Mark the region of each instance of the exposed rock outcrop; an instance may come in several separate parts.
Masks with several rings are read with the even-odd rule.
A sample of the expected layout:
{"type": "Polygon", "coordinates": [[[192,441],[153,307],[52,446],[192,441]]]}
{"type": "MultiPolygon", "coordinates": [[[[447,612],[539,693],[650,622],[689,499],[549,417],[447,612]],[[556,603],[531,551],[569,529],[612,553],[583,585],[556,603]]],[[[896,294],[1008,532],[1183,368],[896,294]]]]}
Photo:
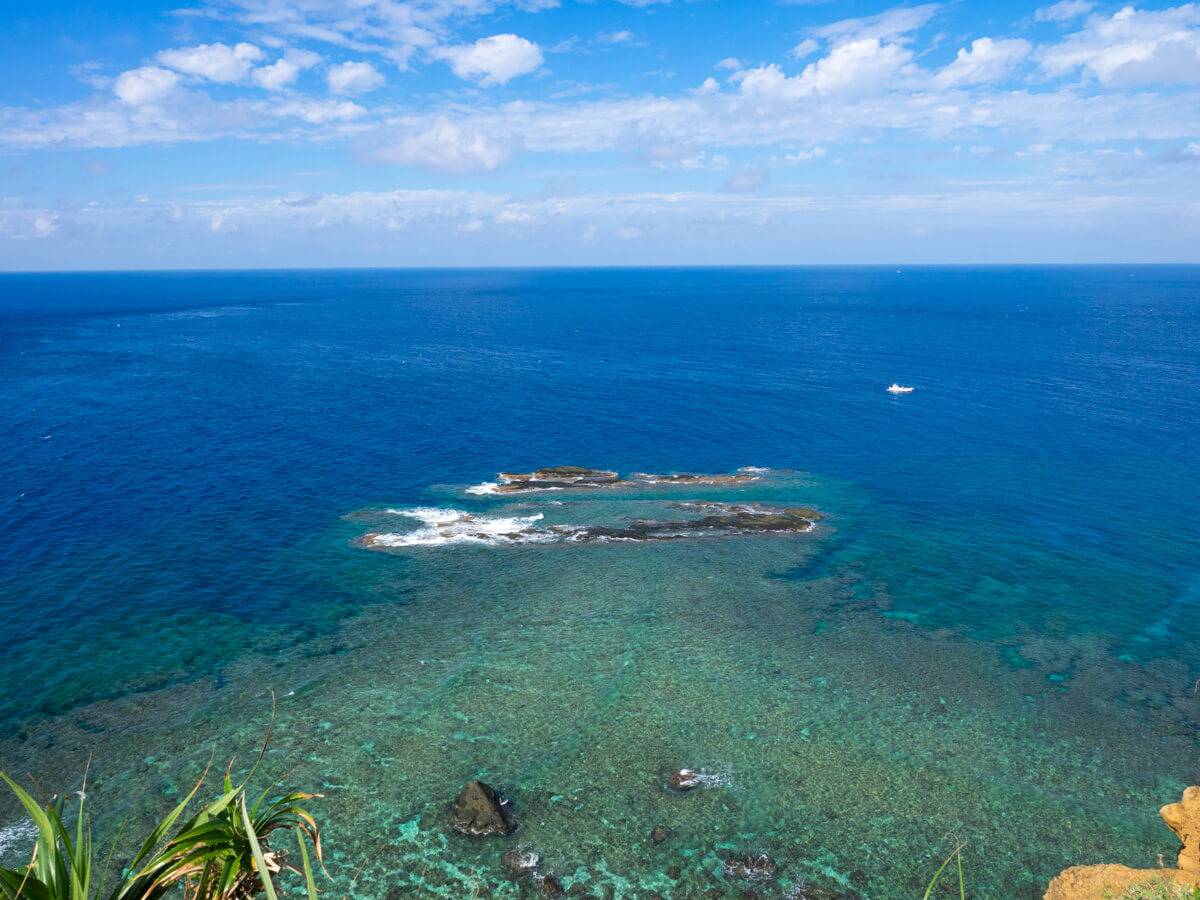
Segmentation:
{"type": "Polygon", "coordinates": [[[740,472],[733,474],[672,474],[634,473],[624,479],[614,471],[593,469],[579,466],[566,465],[546,467],[527,473],[505,472],[497,473],[497,484],[481,486],[476,492],[486,488],[487,492],[504,494],[560,489],[603,488],[657,485],[740,485],[761,480],[761,475],[748,472],[740,472]]]}
{"type": "Polygon", "coordinates": [[[1121,895],[1129,888],[1137,886],[1146,888],[1147,896],[1151,896],[1151,890],[1159,885],[1160,880],[1170,885],[1189,886],[1195,883],[1195,877],[1174,869],[1152,869],[1136,870],[1122,865],[1101,864],[1097,865],[1070,867],[1054,878],[1043,900],[1108,900],[1121,895]]]}
{"type": "Polygon", "coordinates": [[[515,849],[507,852],[501,857],[501,865],[514,877],[519,878],[534,872],[537,868],[540,861],[539,855],[531,851],[515,849]]]}
{"type": "Polygon", "coordinates": [[[516,824],[507,807],[506,801],[490,786],[476,779],[465,786],[450,807],[451,823],[455,829],[465,834],[479,836],[498,834],[506,835],[515,830],[516,824]]]}
{"type": "Polygon", "coordinates": [[[700,786],[703,782],[698,773],[691,769],[683,768],[671,774],[668,778],[667,782],[668,786],[674,790],[682,792],[688,791],[700,786]]]}
{"type": "Polygon", "coordinates": [[[1200,883],[1200,787],[1193,786],[1186,789],[1180,802],[1162,807],[1160,814],[1167,825],[1180,839],[1184,845],[1178,856],[1179,869],[1132,869],[1123,865],[1107,864],[1069,867],[1052,880],[1043,900],[1108,900],[1133,887],[1144,887],[1149,895],[1161,883],[1188,888],[1200,883]]]}
{"type": "Polygon", "coordinates": [[[1160,814],[1166,824],[1179,838],[1183,845],[1178,854],[1177,860],[1179,869],[1185,872],[1200,873],[1200,786],[1192,786],[1185,789],[1180,802],[1162,807],[1160,814]]]}
{"type": "Polygon", "coordinates": [[[498,474],[499,481],[494,490],[498,493],[513,493],[527,491],[570,488],[595,488],[605,486],[628,486],[631,482],[621,480],[616,472],[576,466],[555,466],[539,469],[531,473],[511,473],[503,472],[498,474]]]}

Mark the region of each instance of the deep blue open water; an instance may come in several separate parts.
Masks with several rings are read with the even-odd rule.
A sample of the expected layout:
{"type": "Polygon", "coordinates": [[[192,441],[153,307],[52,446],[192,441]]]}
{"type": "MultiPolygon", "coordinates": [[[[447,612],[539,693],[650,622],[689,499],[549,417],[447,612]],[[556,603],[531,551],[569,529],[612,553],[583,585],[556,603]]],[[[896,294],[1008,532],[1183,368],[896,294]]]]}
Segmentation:
{"type": "MultiPolygon", "coordinates": [[[[1175,843],[1155,817],[1200,770],[1200,267],[1115,267],[286,272],[0,275],[0,766],[69,790],[91,755],[97,806],[135,783],[160,804],[201,769],[214,741],[230,753],[262,739],[274,689],[281,699],[270,760],[303,788],[323,788],[334,875],[345,883],[365,863],[354,895],[517,896],[531,887],[504,880],[498,856],[512,845],[539,851],[546,871],[593,896],[735,896],[746,886],[722,870],[722,854],[765,850],[781,865],[762,897],[802,896],[815,885],[857,897],[915,897],[959,836],[976,897],[1035,898],[1064,865],[1105,861],[1152,867],[1175,843]],[[583,523],[638,517],[684,500],[793,503],[826,515],[813,534],[695,538],[644,545],[442,540],[373,553],[358,544],[368,521],[392,515],[398,533],[419,526],[412,509],[447,508],[490,517],[583,523]],[[568,462],[631,473],[768,471],[753,485],[498,497],[464,491],[497,475],[568,462]],[[474,776],[504,789],[522,826],[512,839],[470,840],[448,831],[444,805],[474,776]],[[720,786],[677,796],[662,787],[677,766],[704,768],[720,786]],[[646,837],[656,824],[673,831],[661,846],[646,837]],[[916,390],[897,397],[884,389],[895,380],[916,390]]],[[[19,855],[20,816],[0,800],[0,853],[19,855]]]]}

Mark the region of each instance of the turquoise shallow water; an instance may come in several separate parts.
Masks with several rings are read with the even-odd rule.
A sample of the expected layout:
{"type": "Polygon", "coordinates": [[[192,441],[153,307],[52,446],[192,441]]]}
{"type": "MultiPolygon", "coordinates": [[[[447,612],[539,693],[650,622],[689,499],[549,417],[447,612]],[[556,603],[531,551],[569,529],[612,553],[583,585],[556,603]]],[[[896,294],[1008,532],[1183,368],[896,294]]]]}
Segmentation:
{"type": "MultiPolygon", "coordinates": [[[[567,888],[597,896],[735,897],[748,886],[722,872],[721,853],[768,852],[780,877],[752,888],[764,897],[802,896],[818,887],[859,897],[915,897],[959,837],[974,897],[1036,898],[1062,866],[1099,860],[1151,866],[1175,847],[1155,811],[1199,779],[1197,671],[1197,307],[1196,271],[1149,269],[1134,279],[1105,270],[928,270],[903,283],[883,271],[245,275],[121,281],[134,300],[181,298],[181,310],[85,309],[90,281],[33,281],[68,307],[52,317],[9,313],[0,332],[7,445],[2,593],[12,637],[0,664],[3,766],[69,789],[92,757],[91,793],[104,830],[123,815],[130,785],[142,786],[138,816],[163,808],[199,774],[213,747],[249,765],[279,699],[268,770],[317,791],[339,897],[361,865],[353,896],[527,896],[532,886],[505,879],[498,858],[509,847],[532,848],[567,888]],[[685,500],[815,506],[826,515],[811,534],[718,536],[652,543],[432,543],[373,553],[357,544],[364,532],[420,529],[420,520],[382,511],[453,507],[479,516],[582,525],[674,514],[685,500]],[[499,471],[570,462],[631,470],[730,472],[745,464],[777,467],[756,484],[494,497],[464,492],[499,471]],[[504,790],[521,827],[511,839],[471,840],[447,828],[446,805],[475,776],[504,790]],[[680,795],[663,786],[680,765],[714,774],[714,786],[680,795]],[[881,390],[894,379],[919,387],[900,399],[881,390]]],[[[12,862],[21,817],[3,800],[4,858],[12,862]]]]}

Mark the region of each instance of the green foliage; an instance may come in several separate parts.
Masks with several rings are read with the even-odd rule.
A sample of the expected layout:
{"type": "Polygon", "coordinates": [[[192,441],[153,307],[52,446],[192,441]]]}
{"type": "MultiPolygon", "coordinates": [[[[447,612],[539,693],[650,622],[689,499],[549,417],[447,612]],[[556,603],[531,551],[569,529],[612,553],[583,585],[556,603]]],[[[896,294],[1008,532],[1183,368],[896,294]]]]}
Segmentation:
{"type": "Polygon", "coordinates": [[[935,886],[943,872],[951,861],[957,859],[957,869],[960,900],[965,900],[965,887],[962,866],[962,851],[965,845],[959,842],[954,850],[946,859],[938,869],[929,883],[923,896],[922,900],[929,900],[935,886]]]}
{"type": "Polygon", "coordinates": [[[247,780],[234,787],[227,772],[222,795],[188,818],[171,837],[167,837],[203,784],[207,770],[191,791],[147,836],[132,860],[106,889],[107,870],[124,825],[118,833],[103,870],[97,879],[90,824],[86,811],[86,774],[73,830],[64,823],[67,796],[54,797],[42,805],[5,774],[0,774],[27,811],[38,832],[29,864],[17,869],[0,869],[0,900],[157,900],[180,885],[187,900],[243,900],[264,892],[269,900],[277,900],[274,878],[285,869],[304,876],[309,900],[316,900],[317,893],[307,845],[311,844],[317,863],[323,863],[319,826],[301,803],[320,795],[292,792],[268,803],[267,798],[280,782],[274,782],[250,804],[245,788],[266,751],[266,744],[247,780]],[[287,865],[285,851],[271,847],[270,838],[275,832],[294,832],[300,844],[302,871],[287,865]]]}
{"type": "Polygon", "coordinates": [[[1187,887],[1169,883],[1164,878],[1160,878],[1155,882],[1132,886],[1128,888],[1119,896],[1118,900],[1200,900],[1200,884],[1187,887]]]}

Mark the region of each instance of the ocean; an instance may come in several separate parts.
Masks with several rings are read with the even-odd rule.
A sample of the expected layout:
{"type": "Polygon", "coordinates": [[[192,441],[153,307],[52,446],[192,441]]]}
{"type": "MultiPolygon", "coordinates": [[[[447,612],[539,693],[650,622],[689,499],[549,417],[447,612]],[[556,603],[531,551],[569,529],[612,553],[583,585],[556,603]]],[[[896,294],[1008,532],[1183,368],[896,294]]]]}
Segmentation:
{"type": "MultiPolygon", "coordinates": [[[[970,897],[1037,898],[1062,867],[1103,861],[1153,868],[1179,847],[1156,813],[1200,777],[1200,266],[862,268],[360,271],[0,275],[0,622],[0,770],[34,776],[46,792],[77,790],[90,759],[88,794],[98,835],[110,834],[133,804],[135,826],[177,802],[212,756],[242,772],[252,764],[276,710],[265,771],[306,792],[326,834],[329,896],[532,897],[532,884],[506,877],[502,853],[530,849],[572,895],[599,897],[916,897],[959,841],[970,897]],[[640,479],[629,485],[494,493],[499,476],[558,464],[634,473],[746,475],[715,484],[640,479]],[[502,790],[520,827],[511,837],[468,838],[449,828],[448,803],[475,777],[502,790]],[[813,527],[783,532],[692,526],[704,516],[814,509],[813,527]],[[750,884],[725,870],[728,857],[761,852],[779,867],[773,880],[750,884]],[[706,776],[696,791],[670,791],[667,776],[685,766],[706,776]]],[[[16,865],[29,850],[27,823],[8,796],[0,798],[0,863],[16,865]]]]}

